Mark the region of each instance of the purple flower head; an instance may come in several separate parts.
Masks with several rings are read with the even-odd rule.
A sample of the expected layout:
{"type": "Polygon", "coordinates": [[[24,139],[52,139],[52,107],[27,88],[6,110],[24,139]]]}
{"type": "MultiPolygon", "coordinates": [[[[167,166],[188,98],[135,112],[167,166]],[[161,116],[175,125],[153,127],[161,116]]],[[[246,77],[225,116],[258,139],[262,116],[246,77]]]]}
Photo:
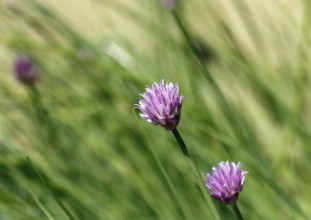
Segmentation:
{"type": "Polygon", "coordinates": [[[239,194],[242,190],[245,178],[245,174],[247,174],[247,171],[243,171],[240,169],[242,164],[239,161],[236,165],[234,162],[230,163],[228,162],[222,162],[218,164],[218,167],[213,167],[213,173],[207,173],[207,180],[205,183],[206,186],[210,191],[211,196],[215,199],[219,201],[224,204],[235,204],[239,194]]]}
{"type": "Polygon", "coordinates": [[[28,84],[32,84],[38,77],[38,73],[36,68],[31,58],[26,55],[21,55],[17,57],[14,62],[14,69],[17,79],[24,83],[28,84]]]}
{"type": "Polygon", "coordinates": [[[177,0],[160,0],[164,8],[168,10],[173,10],[175,8],[177,0]]]}
{"type": "Polygon", "coordinates": [[[157,125],[159,124],[167,130],[171,130],[175,129],[178,124],[181,117],[181,112],[183,97],[179,95],[179,88],[177,82],[174,86],[173,83],[164,84],[164,80],[161,80],[159,84],[155,83],[152,84],[152,87],[146,87],[146,91],[144,94],[140,94],[142,97],[138,104],[134,106],[140,110],[140,116],[146,120],[150,123],[157,125]]]}

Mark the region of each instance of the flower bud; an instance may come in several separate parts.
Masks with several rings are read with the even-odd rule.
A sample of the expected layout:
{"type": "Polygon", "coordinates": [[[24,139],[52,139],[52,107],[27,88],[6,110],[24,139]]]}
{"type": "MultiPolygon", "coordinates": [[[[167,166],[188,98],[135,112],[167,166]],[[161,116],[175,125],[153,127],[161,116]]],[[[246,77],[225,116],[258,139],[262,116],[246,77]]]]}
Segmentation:
{"type": "Polygon", "coordinates": [[[169,11],[174,9],[176,5],[177,0],[160,0],[161,2],[161,3],[165,9],[169,10],[169,11]]]}
{"type": "Polygon", "coordinates": [[[38,73],[37,69],[34,64],[32,60],[29,56],[25,55],[21,55],[17,57],[14,62],[14,68],[15,74],[17,79],[23,83],[27,84],[31,84],[35,82],[36,81],[38,77],[38,73]]]}

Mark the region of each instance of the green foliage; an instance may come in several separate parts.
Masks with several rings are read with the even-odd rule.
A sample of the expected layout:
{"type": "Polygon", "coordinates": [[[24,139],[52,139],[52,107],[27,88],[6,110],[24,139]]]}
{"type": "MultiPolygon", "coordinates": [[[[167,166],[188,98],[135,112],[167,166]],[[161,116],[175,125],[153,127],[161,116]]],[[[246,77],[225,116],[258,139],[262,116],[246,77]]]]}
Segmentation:
{"type": "MultiPolygon", "coordinates": [[[[52,190],[76,219],[140,220],[171,219],[208,219],[210,214],[189,167],[171,133],[144,121],[133,108],[146,86],[163,78],[167,81],[178,82],[184,101],[181,121],[178,128],[203,176],[221,161],[242,161],[244,170],[248,170],[244,188],[238,201],[241,212],[245,219],[310,219],[311,170],[310,159],[311,130],[310,105],[309,49],[310,45],[309,26],[311,11],[308,0],[290,1],[245,0],[229,1],[180,1],[176,12],[196,45],[201,62],[196,58],[170,12],[164,10],[157,1],[130,0],[82,1],[66,0],[27,1],[7,0],[0,4],[0,48],[1,64],[0,95],[1,99],[0,132],[0,219],[17,220],[67,219],[66,215],[27,161],[25,155],[29,155],[35,167],[48,183],[52,190]],[[40,96],[30,88],[17,82],[12,72],[12,63],[17,53],[27,53],[33,56],[40,71],[40,79],[35,87],[40,96]],[[216,80],[214,86],[205,74],[209,74],[216,80]],[[202,64],[206,65],[208,71],[202,71],[202,64]]],[[[233,212],[229,207],[215,203],[223,219],[234,219],[233,212]]]]}

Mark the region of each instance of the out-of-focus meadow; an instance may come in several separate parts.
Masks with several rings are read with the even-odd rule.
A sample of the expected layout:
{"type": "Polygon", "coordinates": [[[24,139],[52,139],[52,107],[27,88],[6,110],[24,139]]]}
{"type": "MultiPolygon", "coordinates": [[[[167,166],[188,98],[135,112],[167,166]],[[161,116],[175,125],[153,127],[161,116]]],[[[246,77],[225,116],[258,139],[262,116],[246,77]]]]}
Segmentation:
{"type": "MultiPolygon", "coordinates": [[[[139,94],[144,92],[145,86],[161,80],[178,82],[184,99],[181,122],[178,127],[202,175],[209,171],[221,161],[241,161],[248,172],[238,203],[244,218],[253,220],[270,219],[298,220],[311,218],[311,163],[311,138],[310,37],[311,5],[308,0],[254,0],[218,1],[206,0],[180,1],[176,10],[181,20],[193,38],[210,73],[215,79],[230,106],[225,105],[219,94],[207,79],[198,61],[189,48],[171,13],[163,8],[158,0],[44,0],[0,0],[0,97],[0,220],[17,220],[68,219],[63,211],[27,162],[25,155],[29,155],[35,167],[47,180],[52,189],[76,219],[142,220],[171,219],[190,219],[212,219],[188,166],[171,133],[158,126],[152,125],[140,118],[133,105],[139,101],[139,94]],[[30,90],[15,79],[12,67],[15,56],[25,52],[33,57],[40,72],[40,79],[36,83],[48,125],[39,120],[31,98],[30,90]],[[159,161],[164,166],[178,195],[178,202],[159,166],[159,161]]],[[[223,219],[234,219],[231,208],[215,203],[223,219]]]]}

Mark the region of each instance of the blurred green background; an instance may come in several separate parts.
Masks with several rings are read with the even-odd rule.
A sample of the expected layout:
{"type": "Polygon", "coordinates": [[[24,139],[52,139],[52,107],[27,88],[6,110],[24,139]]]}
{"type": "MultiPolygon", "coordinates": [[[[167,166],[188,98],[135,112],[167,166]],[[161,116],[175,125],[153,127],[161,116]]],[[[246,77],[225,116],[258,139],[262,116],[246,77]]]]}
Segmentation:
{"type": "MultiPolygon", "coordinates": [[[[0,220],[12,220],[67,219],[49,191],[44,186],[28,164],[25,155],[29,155],[33,163],[76,219],[143,220],[168,219],[211,219],[209,211],[204,202],[187,162],[180,151],[171,133],[158,126],[151,125],[139,117],[133,105],[139,101],[139,94],[144,92],[145,86],[161,80],[178,82],[184,99],[181,123],[177,126],[203,176],[221,161],[242,161],[244,170],[248,170],[244,187],[238,201],[240,209],[245,219],[311,219],[311,182],[310,146],[311,142],[310,55],[310,37],[311,5],[308,0],[253,0],[219,1],[205,0],[179,1],[176,10],[181,20],[199,49],[201,58],[216,81],[227,101],[227,107],[207,78],[198,61],[189,48],[171,13],[163,8],[158,0],[43,0],[0,0],[0,97],[0,220]],[[41,73],[37,86],[45,110],[46,124],[39,120],[29,89],[16,80],[12,69],[14,58],[21,53],[27,53],[33,57],[41,73]],[[158,165],[157,158],[165,168],[178,195],[177,200],[158,165]]],[[[217,207],[223,219],[235,219],[231,209],[216,202],[217,207]]]]}

